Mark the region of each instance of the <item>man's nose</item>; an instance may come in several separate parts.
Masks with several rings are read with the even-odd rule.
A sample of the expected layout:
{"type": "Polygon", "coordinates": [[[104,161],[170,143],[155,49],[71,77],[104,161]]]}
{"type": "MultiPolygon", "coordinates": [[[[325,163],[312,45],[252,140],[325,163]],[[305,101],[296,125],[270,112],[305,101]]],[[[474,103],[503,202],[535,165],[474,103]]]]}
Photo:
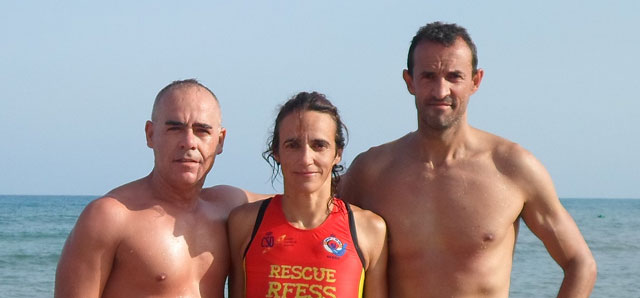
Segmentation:
{"type": "Polygon", "coordinates": [[[181,142],[181,147],[184,149],[188,150],[192,150],[196,148],[196,138],[192,130],[190,129],[186,129],[182,139],[181,142]]]}
{"type": "Polygon", "coordinates": [[[435,81],[433,87],[431,91],[433,97],[439,100],[443,100],[450,95],[450,83],[446,80],[444,78],[435,81]]]}

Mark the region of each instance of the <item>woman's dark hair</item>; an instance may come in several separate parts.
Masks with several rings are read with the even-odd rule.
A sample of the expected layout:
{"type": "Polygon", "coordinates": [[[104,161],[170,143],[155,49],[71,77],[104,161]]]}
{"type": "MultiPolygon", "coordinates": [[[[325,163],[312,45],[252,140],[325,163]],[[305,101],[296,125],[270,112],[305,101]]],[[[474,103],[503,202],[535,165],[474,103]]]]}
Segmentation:
{"type": "MultiPolygon", "coordinates": [[[[337,108],[327,99],[325,95],[317,92],[300,92],[283,104],[280,109],[276,118],[272,134],[267,144],[268,146],[267,150],[263,152],[263,158],[272,166],[272,183],[280,172],[280,164],[276,161],[275,157],[278,153],[280,140],[279,131],[282,120],[287,116],[294,112],[313,111],[328,114],[335,121],[336,127],[335,139],[336,147],[336,151],[344,149],[346,141],[345,140],[346,127],[342,122],[337,108]]],[[[331,193],[333,197],[336,194],[338,181],[339,183],[340,174],[345,168],[341,165],[334,165],[332,169],[332,174],[331,193]]]]}

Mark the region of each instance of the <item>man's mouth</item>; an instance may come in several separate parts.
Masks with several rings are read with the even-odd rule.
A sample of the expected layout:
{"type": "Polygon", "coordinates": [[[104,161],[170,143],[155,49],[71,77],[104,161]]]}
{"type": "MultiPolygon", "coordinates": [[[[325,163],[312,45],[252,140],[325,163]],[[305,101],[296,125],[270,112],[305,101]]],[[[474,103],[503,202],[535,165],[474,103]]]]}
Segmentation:
{"type": "Polygon", "coordinates": [[[452,97],[447,96],[447,97],[439,99],[432,98],[432,99],[427,101],[427,105],[432,106],[452,107],[452,109],[455,105],[454,102],[455,102],[452,97]]]}
{"type": "Polygon", "coordinates": [[[176,162],[183,163],[199,163],[199,161],[193,159],[187,158],[181,158],[173,160],[176,162]]]}

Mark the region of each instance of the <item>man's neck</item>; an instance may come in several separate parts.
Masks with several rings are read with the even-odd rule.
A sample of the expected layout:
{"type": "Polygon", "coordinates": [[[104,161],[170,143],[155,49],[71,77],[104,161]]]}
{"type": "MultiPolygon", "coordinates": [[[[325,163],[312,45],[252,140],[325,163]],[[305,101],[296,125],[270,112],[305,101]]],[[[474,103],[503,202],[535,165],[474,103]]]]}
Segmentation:
{"type": "Polygon", "coordinates": [[[188,185],[182,186],[171,184],[163,177],[154,171],[152,171],[147,178],[150,189],[155,199],[162,201],[183,209],[190,209],[195,208],[199,200],[203,182],[199,182],[197,185],[188,185]]]}
{"type": "Polygon", "coordinates": [[[471,128],[465,123],[461,123],[457,125],[443,130],[437,130],[430,128],[420,128],[411,134],[409,140],[412,144],[411,148],[415,148],[416,156],[419,160],[430,164],[434,167],[448,164],[458,159],[464,158],[467,154],[469,132],[471,128]]]}

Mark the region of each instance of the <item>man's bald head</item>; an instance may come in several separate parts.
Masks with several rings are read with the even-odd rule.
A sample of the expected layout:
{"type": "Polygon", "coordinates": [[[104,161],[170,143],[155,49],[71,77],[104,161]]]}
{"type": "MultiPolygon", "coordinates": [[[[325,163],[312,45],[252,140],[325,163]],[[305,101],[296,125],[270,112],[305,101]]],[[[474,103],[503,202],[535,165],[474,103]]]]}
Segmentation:
{"type": "Polygon", "coordinates": [[[166,95],[172,91],[183,88],[189,88],[194,87],[205,91],[211,94],[219,109],[219,102],[216,96],[209,88],[202,84],[196,79],[186,79],[184,80],[178,80],[174,81],[159,91],[155,98],[152,110],[151,120],[155,121],[157,117],[156,114],[161,101],[163,100],[166,95]]]}

